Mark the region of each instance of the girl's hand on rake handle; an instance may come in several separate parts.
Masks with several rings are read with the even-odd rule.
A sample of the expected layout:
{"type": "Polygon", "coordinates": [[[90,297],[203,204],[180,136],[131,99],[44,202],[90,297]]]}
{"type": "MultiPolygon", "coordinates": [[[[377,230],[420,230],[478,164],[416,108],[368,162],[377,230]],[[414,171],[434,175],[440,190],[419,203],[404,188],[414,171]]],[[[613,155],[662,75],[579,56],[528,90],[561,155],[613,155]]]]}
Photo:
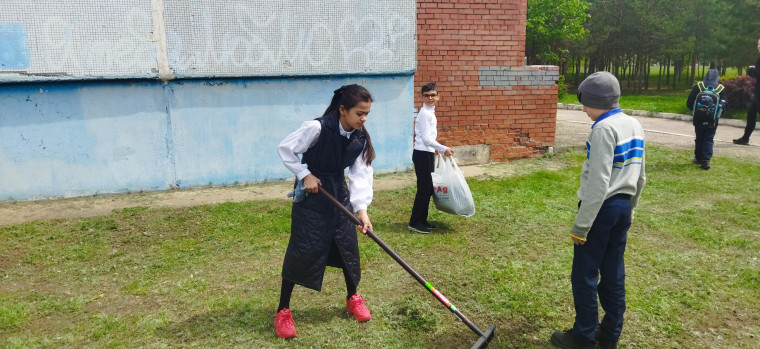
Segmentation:
{"type": "Polygon", "coordinates": [[[356,215],[359,220],[362,224],[362,226],[358,228],[363,234],[367,234],[367,230],[373,230],[372,225],[367,214],[366,208],[362,210],[359,210],[356,215]]]}
{"type": "Polygon", "coordinates": [[[320,185],[321,187],[321,182],[317,177],[312,174],[310,174],[303,178],[304,182],[304,187],[307,192],[311,194],[315,194],[318,192],[320,185]]]}

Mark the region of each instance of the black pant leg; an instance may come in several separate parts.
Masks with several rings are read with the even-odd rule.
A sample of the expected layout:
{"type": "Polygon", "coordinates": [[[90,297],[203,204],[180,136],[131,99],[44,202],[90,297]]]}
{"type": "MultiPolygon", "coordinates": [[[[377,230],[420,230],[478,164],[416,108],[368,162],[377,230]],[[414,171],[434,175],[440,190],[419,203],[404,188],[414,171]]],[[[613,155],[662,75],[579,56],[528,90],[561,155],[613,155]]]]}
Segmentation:
{"type": "Polygon", "coordinates": [[[716,132],[716,128],[709,128],[696,126],[695,129],[696,138],[695,136],[695,149],[694,153],[697,160],[709,160],[712,158],[714,145],[714,137],[716,132]]]}
{"type": "Polygon", "coordinates": [[[697,126],[695,126],[695,138],[694,157],[698,160],[702,160],[701,155],[702,157],[702,149],[701,144],[702,146],[702,140],[701,127],[697,126]]]}
{"type": "Polygon", "coordinates": [[[747,121],[744,134],[742,138],[749,139],[756,126],[757,115],[760,111],[760,101],[754,100],[749,106],[747,114],[747,121]]]}
{"type": "Polygon", "coordinates": [[[280,298],[280,302],[278,306],[277,312],[285,308],[290,308],[290,301],[295,284],[284,279],[282,281],[280,298]]]}
{"type": "Polygon", "coordinates": [[[433,190],[432,174],[434,165],[434,153],[414,149],[412,157],[415,169],[415,173],[417,178],[417,190],[409,223],[411,225],[420,224],[427,221],[429,210],[429,205],[433,190]]]}

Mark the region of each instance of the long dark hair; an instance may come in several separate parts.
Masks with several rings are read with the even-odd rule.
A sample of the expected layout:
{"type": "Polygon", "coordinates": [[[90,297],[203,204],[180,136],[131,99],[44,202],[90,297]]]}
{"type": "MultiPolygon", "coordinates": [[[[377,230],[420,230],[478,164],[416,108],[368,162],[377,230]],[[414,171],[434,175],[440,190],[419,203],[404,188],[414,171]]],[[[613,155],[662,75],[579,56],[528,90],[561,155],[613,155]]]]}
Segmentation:
{"type": "MultiPolygon", "coordinates": [[[[345,85],[334,91],[334,94],[329,105],[325,111],[323,117],[332,112],[337,112],[342,105],[344,109],[349,110],[355,107],[360,102],[373,102],[373,98],[368,90],[362,86],[355,84],[345,85]]],[[[375,152],[371,140],[370,135],[364,126],[362,126],[362,130],[366,137],[366,145],[364,149],[363,157],[368,167],[375,158],[375,152]]]]}

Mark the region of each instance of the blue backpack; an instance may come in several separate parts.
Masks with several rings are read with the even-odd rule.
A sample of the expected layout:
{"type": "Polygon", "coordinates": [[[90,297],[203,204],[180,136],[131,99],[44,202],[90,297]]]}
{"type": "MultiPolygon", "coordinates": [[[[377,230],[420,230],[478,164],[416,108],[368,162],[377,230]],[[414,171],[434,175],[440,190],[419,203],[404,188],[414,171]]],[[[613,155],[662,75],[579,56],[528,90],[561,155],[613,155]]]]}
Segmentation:
{"type": "Polygon", "coordinates": [[[711,128],[717,127],[719,119],[725,107],[725,101],[720,100],[720,92],[724,91],[724,87],[721,83],[717,87],[707,86],[701,80],[697,85],[700,91],[697,95],[692,109],[693,113],[694,124],[699,126],[711,128]]]}

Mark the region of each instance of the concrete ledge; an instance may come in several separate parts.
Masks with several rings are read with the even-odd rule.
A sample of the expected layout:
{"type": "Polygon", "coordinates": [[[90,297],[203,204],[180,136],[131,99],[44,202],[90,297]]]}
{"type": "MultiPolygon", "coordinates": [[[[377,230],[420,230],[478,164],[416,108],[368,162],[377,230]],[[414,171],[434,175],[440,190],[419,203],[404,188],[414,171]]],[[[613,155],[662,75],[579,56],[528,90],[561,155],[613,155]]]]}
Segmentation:
{"type": "MultiPolygon", "coordinates": [[[[636,116],[651,117],[685,121],[692,122],[692,116],[687,114],[656,112],[638,110],[628,109],[623,109],[624,112],[629,115],[636,116]]],[[[721,118],[718,125],[724,125],[738,127],[742,128],[746,127],[746,122],[741,120],[721,118]]],[[[582,110],[582,105],[578,104],[572,104],[558,103],[558,109],[573,110],[582,110]]],[[[754,128],[756,129],[760,128],[760,123],[754,128]]]]}
{"type": "Polygon", "coordinates": [[[453,155],[456,162],[459,166],[474,165],[485,164],[489,163],[490,153],[490,147],[487,145],[463,145],[461,146],[456,146],[452,147],[455,153],[453,155]]]}

